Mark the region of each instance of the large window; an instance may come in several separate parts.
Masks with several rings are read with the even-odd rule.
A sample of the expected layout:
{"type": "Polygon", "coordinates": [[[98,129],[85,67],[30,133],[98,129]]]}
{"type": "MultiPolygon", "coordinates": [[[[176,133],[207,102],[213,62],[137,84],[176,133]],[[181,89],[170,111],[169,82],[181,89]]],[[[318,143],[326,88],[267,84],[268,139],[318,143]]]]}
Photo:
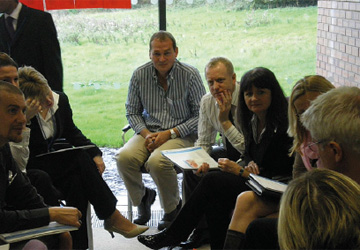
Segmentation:
{"type": "MultiPolygon", "coordinates": [[[[127,122],[125,116],[125,104],[128,83],[134,69],[149,60],[148,44],[151,34],[158,30],[158,8],[157,1],[152,4],[139,0],[132,10],[92,10],[52,11],[61,44],[64,68],[65,90],[69,97],[74,111],[74,120],[87,136],[100,145],[119,147],[121,143],[120,130],[127,122]]],[[[240,4],[245,1],[177,1],[167,5],[167,28],[177,39],[179,50],[178,60],[196,66],[202,75],[205,64],[213,56],[226,56],[234,63],[238,81],[245,71],[257,66],[267,67],[275,73],[288,96],[295,81],[306,75],[315,74],[316,62],[317,7],[279,8],[254,10],[248,9],[242,10],[240,4]]]]}

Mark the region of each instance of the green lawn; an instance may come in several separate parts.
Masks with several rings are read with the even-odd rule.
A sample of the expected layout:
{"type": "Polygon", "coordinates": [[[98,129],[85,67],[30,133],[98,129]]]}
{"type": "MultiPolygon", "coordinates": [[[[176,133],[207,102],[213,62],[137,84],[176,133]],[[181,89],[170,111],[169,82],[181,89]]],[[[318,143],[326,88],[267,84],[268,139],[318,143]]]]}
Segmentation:
{"type": "MultiPolygon", "coordinates": [[[[68,95],[73,109],[75,122],[82,131],[99,146],[121,147],[121,129],[127,122],[125,115],[125,105],[128,83],[134,69],[149,60],[148,51],[148,41],[152,33],[158,29],[158,11],[156,7],[147,7],[142,9],[124,10],[107,12],[83,11],[76,13],[53,12],[61,43],[65,82],[65,91],[68,95]]],[[[239,81],[242,74],[253,67],[260,66],[268,67],[275,73],[285,92],[288,96],[294,82],[306,75],[315,73],[316,61],[317,7],[287,8],[251,11],[238,11],[234,8],[222,5],[208,5],[190,8],[167,6],[167,30],[173,33],[177,41],[179,49],[178,60],[194,65],[198,69],[203,77],[203,67],[212,56],[226,56],[233,62],[239,81]]]]}

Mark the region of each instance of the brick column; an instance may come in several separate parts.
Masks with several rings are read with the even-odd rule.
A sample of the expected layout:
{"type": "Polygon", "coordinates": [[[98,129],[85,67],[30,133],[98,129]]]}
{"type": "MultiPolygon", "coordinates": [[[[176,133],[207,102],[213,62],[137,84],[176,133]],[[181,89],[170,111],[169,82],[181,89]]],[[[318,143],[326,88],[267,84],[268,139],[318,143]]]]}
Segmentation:
{"type": "Polygon", "coordinates": [[[318,21],[317,44],[317,74],[322,75],[331,81],[335,86],[355,86],[360,87],[360,0],[318,0],[318,21]]]}

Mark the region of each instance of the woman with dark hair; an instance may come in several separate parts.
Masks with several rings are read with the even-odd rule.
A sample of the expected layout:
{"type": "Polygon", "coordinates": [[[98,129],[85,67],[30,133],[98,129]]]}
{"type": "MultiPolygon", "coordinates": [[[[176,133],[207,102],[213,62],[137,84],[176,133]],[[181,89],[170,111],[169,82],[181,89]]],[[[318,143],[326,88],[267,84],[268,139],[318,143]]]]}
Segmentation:
{"type": "Polygon", "coordinates": [[[246,148],[244,157],[240,163],[224,158],[218,160],[220,170],[207,173],[202,179],[193,193],[169,228],[155,235],[138,236],[138,240],[145,245],[153,249],[157,249],[167,246],[176,245],[188,237],[204,214],[209,227],[211,249],[219,249],[223,246],[232,211],[239,193],[249,189],[245,183],[249,173],[259,174],[271,178],[281,176],[290,176],[294,158],[287,156],[293,140],[286,133],[288,124],[287,119],[287,104],[286,99],[276,78],[272,72],[265,68],[256,68],[245,73],[240,82],[240,95],[239,102],[246,148]]]}
{"type": "MultiPolygon", "coordinates": [[[[266,247],[273,248],[278,248],[276,233],[276,228],[277,220],[266,218],[261,220],[264,224],[262,232],[266,232],[268,242],[263,237],[258,237],[260,231],[254,229],[255,233],[250,235],[246,230],[251,222],[259,218],[268,217],[274,218],[278,216],[279,204],[279,200],[268,199],[264,199],[252,191],[247,191],[240,194],[238,197],[229,227],[224,245],[224,249],[239,249],[262,248],[266,247]],[[259,242],[262,245],[252,245],[259,242]],[[258,242],[259,238],[263,239],[258,242]]],[[[305,172],[311,170],[318,157],[308,146],[314,143],[309,133],[302,125],[299,118],[302,113],[310,106],[310,102],[314,100],[317,96],[330,90],[335,87],[330,82],[323,77],[318,75],[311,75],[300,79],[294,86],[291,94],[289,98],[288,113],[289,125],[288,132],[289,136],[293,137],[293,145],[291,149],[290,155],[295,155],[295,159],[293,167],[293,180],[305,172]]]]}

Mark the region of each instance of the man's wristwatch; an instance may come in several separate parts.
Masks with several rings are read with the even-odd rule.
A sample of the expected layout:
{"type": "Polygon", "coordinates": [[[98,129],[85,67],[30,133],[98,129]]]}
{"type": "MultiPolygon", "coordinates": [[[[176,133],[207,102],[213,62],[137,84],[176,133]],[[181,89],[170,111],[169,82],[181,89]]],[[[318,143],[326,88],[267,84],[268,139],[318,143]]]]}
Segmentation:
{"type": "Polygon", "coordinates": [[[175,139],[177,136],[176,132],[172,129],[170,129],[171,137],[171,139],[175,139]]]}

